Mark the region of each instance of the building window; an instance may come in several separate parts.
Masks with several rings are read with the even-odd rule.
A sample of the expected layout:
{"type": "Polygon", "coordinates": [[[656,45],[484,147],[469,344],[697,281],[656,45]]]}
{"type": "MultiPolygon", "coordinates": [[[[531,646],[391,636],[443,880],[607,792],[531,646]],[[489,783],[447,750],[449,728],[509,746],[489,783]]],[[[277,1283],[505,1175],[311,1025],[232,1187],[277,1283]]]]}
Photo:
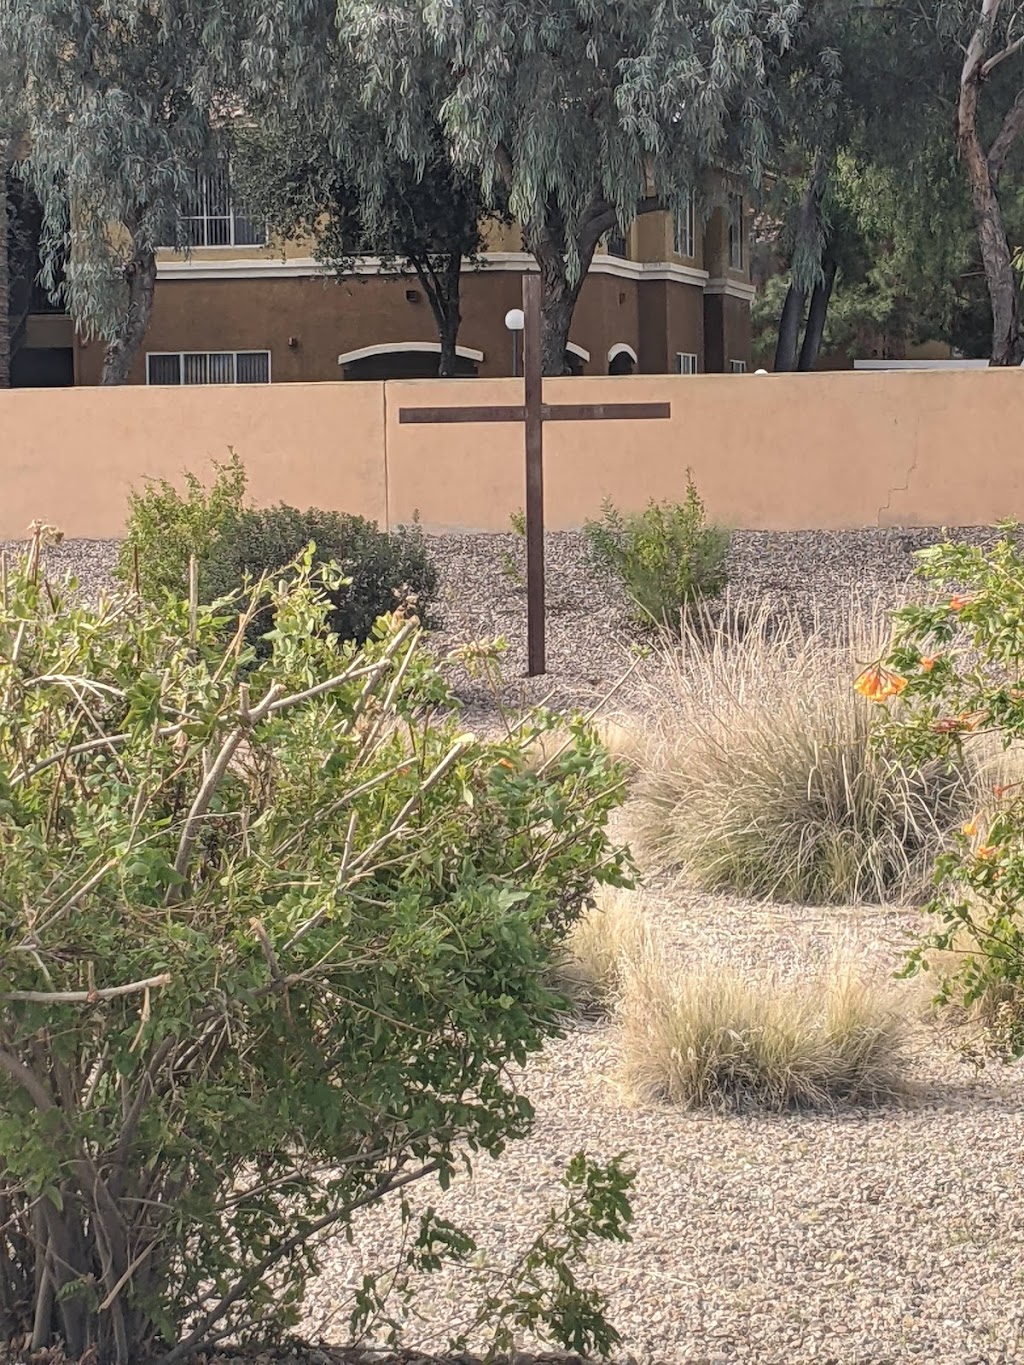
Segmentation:
{"type": "Polygon", "coordinates": [[[606,254],[616,257],[624,259],[628,258],[628,248],[626,236],[618,232],[608,234],[606,241],[606,254]]]}
{"type": "Polygon", "coordinates": [[[173,247],[183,244],[190,248],[248,246],[262,246],[268,241],[265,225],[247,218],[233,203],[229,167],[225,161],[212,172],[196,174],[192,189],[183,204],[177,232],[163,245],[173,247]]]}
{"type": "Polygon", "coordinates": [[[687,193],[684,205],[676,211],[674,222],[674,250],[676,255],[691,260],[695,254],[694,246],[695,230],[695,205],[693,189],[689,189],[687,193]]]}
{"type": "Polygon", "coordinates": [[[729,361],[729,365],[730,373],[737,374],[742,374],[747,372],[747,361],[734,359],[729,361]]]}
{"type": "Polygon", "coordinates": [[[696,354],[692,353],[676,353],[676,372],[682,375],[693,375],[698,373],[698,358],[696,354]]]}
{"type": "Polygon", "coordinates": [[[147,385],[263,384],[270,383],[270,351],[242,351],[236,352],[147,353],[147,385]]]}
{"type": "Polygon", "coordinates": [[[731,193],[728,200],[728,243],[729,267],[734,270],[742,270],[744,266],[744,242],[743,238],[744,208],[742,195],[731,193]]]}

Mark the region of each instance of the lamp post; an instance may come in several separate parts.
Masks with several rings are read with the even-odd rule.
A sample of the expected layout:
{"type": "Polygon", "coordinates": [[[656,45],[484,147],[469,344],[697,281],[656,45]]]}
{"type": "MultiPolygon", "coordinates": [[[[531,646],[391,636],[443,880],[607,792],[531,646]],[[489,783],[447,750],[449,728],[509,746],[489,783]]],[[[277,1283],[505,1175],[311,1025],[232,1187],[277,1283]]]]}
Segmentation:
{"type": "Polygon", "coordinates": [[[522,308],[514,308],[505,313],[504,324],[511,334],[512,350],[512,376],[517,378],[519,370],[518,364],[519,346],[518,334],[523,332],[525,324],[525,315],[522,308]]]}

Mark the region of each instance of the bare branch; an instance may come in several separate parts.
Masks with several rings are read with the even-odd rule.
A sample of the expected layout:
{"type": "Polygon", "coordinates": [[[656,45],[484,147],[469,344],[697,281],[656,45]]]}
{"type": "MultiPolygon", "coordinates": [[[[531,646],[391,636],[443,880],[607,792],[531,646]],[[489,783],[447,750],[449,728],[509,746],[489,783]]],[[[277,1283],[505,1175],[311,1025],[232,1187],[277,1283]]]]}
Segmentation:
{"type": "Polygon", "coordinates": [[[1012,150],[1024,127],[1024,87],[1018,93],[1014,102],[1005,117],[998,133],[992,144],[987,160],[990,178],[994,184],[998,182],[1008,157],[1012,150]]]}
{"type": "Polygon", "coordinates": [[[398,1189],[437,1171],[440,1163],[434,1161],[402,1176],[390,1172],[370,1191],[345,1206],[335,1209],[280,1243],[235,1284],[234,1288],[207,1312],[203,1319],[191,1333],[157,1361],[155,1365],[177,1365],[208,1342],[210,1332],[239,1299],[243,1298],[255,1284],[259,1283],[274,1266],[300,1245],[365,1205],[375,1202],[398,1189]]]}
{"type": "Polygon", "coordinates": [[[981,78],[986,78],[1000,63],[1016,54],[1024,45],[1024,35],[983,63],[981,69],[981,78]]]}
{"type": "Polygon", "coordinates": [[[111,987],[74,991],[50,991],[16,990],[0,994],[0,1000],[7,1002],[27,1002],[49,1004],[82,1003],[92,1004],[97,1001],[122,997],[152,988],[169,985],[172,979],[170,973],[164,973],[154,977],[111,987]]]}

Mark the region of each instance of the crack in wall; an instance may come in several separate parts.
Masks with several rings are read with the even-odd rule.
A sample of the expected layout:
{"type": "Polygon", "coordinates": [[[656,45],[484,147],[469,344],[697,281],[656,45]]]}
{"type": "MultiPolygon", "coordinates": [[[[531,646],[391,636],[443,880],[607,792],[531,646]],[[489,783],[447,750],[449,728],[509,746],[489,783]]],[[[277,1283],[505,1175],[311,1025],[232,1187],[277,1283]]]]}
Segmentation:
{"type": "Polygon", "coordinates": [[[891,509],[895,494],[908,492],[911,479],[917,468],[919,459],[919,447],[915,441],[915,450],[913,458],[905,474],[905,483],[900,486],[890,486],[887,502],[879,507],[876,514],[876,526],[883,527],[882,516],[891,509]]]}

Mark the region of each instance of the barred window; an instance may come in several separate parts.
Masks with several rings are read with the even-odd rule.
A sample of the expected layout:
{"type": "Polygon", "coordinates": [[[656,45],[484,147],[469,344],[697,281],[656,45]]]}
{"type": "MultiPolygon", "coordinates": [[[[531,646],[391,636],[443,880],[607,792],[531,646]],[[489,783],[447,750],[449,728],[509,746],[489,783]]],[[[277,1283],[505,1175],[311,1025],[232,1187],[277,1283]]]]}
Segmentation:
{"type": "Polygon", "coordinates": [[[241,351],[235,352],[147,353],[147,385],[263,384],[270,382],[270,351],[241,351]]]}

